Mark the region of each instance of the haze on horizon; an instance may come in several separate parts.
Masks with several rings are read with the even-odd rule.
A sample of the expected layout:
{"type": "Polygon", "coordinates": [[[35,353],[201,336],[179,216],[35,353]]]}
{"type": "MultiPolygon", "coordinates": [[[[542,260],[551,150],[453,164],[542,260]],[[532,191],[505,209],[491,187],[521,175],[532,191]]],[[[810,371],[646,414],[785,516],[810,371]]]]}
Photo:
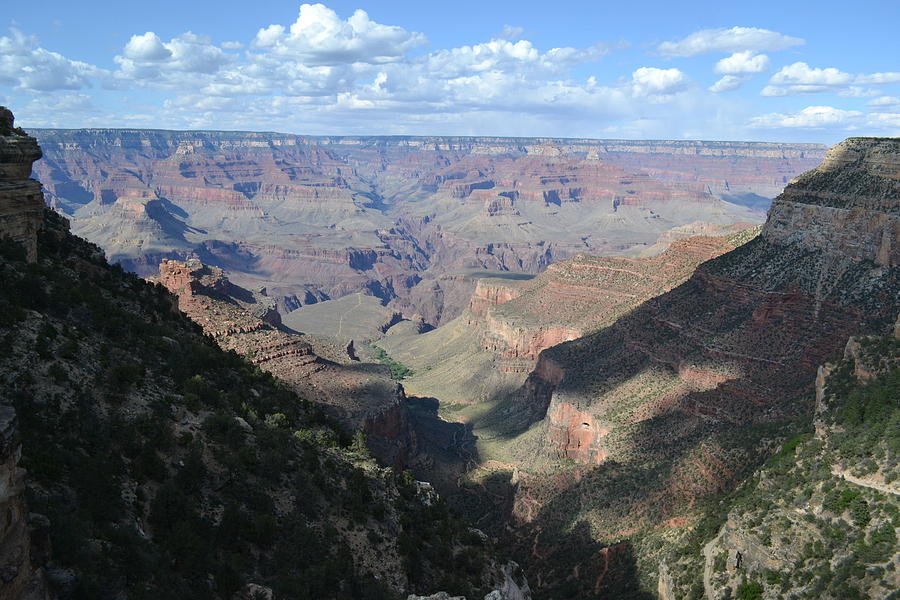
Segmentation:
{"type": "Polygon", "coordinates": [[[698,2],[676,8],[663,2],[610,4],[581,2],[456,2],[438,6],[432,3],[341,1],[313,4],[262,0],[249,5],[243,2],[159,2],[137,5],[90,0],[75,4],[56,1],[9,6],[0,36],[0,104],[12,107],[23,127],[110,127],[259,130],[316,135],[455,135],[758,140],[834,143],[847,136],[900,136],[900,41],[893,31],[900,19],[900,4],[894,1],[818,2],[815,7],[770,1],[740,7],[698,2]]]}

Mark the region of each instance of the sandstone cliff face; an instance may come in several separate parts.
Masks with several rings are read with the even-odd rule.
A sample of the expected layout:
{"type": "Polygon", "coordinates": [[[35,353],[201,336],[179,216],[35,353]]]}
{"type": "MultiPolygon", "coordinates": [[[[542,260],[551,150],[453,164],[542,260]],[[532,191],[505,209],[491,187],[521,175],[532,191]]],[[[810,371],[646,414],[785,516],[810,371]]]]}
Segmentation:
{"type": "Polygon", "coordinates": [[[36,140],[15,127],[12,113],[4,107],[0,106],[0,237],[10,238],[24,246],[29,262],[36,260],[37,234],[41,226],[44,201],[40,183],[30,178],[33,162],[41,158],[42,154],[36,140]]]}
{"type": "Polygon", "coordinates": [[[775,245],[801,244],[812,249],[827,251],[857,261],[872,261],[881,266],[892,267],[900,264],[900,211],[895,200],[900,193],[900,140],[852,138],[830,149],[821,167],[794,180],[771,210],[762,236],[775,245]]]}

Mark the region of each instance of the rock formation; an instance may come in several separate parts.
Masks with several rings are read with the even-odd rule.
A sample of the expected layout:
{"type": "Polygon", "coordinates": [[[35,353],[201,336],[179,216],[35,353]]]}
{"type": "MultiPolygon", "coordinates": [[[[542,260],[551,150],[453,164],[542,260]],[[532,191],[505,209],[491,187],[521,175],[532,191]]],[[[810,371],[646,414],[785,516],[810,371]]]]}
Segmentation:
{"type": "Polygon", "coordinates": [[[884,166],[892,164],[883,154],[900,152],[900,142],[852,139],[832,149],[822,167],[795,179],[775,201],[760,237],[736,251],[704,265],[684,286],[646,305],[608,331],[555,348],[541,357],[566,373],[551,398],[532,398],[531,402],[567,403],[580,408],[605,406],[598,414],[618,408],[632,393],[621,378],[637,380],[652,373],[663,374],[665,394],[650,396],[629,411],[637,422],[673,408],[694,418],[741,423],[761,419],[761,407],[783,414],[797,408],[777,404],[777,398],[796,398],[814,377],[814,369],[855,331],[881,328],[898,302],[896,246],[900,237],[900,214],[897,173],[884,166]],[[602,395],[587,402],[578,391],[599,384],[602,395]],[[612,355],[602,350],[611,344],[624,351],[612,355]],[[655,324],[653,328],[637,326],[639,322],[655,324]]]}
{"type": "Polygon", "coordinates": [[[816,390],[819,401],[815,416],[815,433],[796,436],[748,480],[743,493],[722,510],[724,522],[710,539],[704,539],[701,553],[680,547],[667,558],[676,566],[666,585],[673,597],[691,585],[690,573],[702,580],[705,597],[717,600],[752,589],[784,597],[848,598],[853,597],[886,597],[900,585],[900,578],[895,567],[899,558],[895,515],[900,509],[900,487],[898,483],[897,431],[888,424],[900,418],[900,408],[896,400],[900,351],[899,337],[851,337],[840,360],[824,369],[829,375],[817,379],[816,390]]]}
{"type": "Polygon", "coordinates": [[[40,183],[30,178],[33,163],[42,157],[42,153],[35,139],[29,136],[19,128],[15,128],[13,114],[4,107],[0,106],[0,237],[10,238],[24,246],[29,262],[36,260],[37,234],[41,226],[44,201],[40,183]]]}
{"type": "Polygon", "coordinates": [[[303,336],[280,329],[281,320],[269,298],[231,283],[222,270],[194,259],[186,261],[165,260],[160,264],[158,281],[178,297],[179,307],[224,349],[237,352],[265,371],[271,373],[305,396],[314,396],[350,431],[363,430],[372,453],[386,464],[406,469],[417,456],[417,438],[411,427],[403,390],[381,366],[360,364],[340,341],[303,336]]]}

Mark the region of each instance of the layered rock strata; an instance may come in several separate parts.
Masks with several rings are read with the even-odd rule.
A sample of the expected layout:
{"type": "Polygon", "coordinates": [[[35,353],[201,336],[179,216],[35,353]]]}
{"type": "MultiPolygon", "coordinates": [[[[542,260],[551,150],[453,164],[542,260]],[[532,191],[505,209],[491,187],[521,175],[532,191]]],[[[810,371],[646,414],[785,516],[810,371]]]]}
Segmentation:
{"type": "Polygon", "coordinates": [[[37,167],[51,205],[73,217],[73,230],[102,246],[111,259],[142,275],[153,274],[161,258],[195,258],[228,270],[235,282],[247,288],[266,287],[283,313],[306,304],[359,292],[373,294],[409,316],[419,314],[432,325],[448,322],[463,312],[473,280],[458,275],[468,270],[498,270],[536,274],[552,263],[585,252],[596,254],[635,254],[652,245],[664,231],[700,220],[723,224],[761,220],[758,203],[766,204],[779,184],[817,162],[824,148],[804,145],[701,142],[639,142],[498,138],[318,138],[266,133],[141,131],[137,130],[36,130],[48,157],[37,167]]]}
{"type": "Polygon", "coordinates": [[[29,136],[22,130],[14,127],[14,118],[12,113],[4,107],[0,106],[0,237],[9,238],[23,245],[29,261],[36,261],[37,234],[41,227],[44,202],[40,182],[30,178],[33,163],[42,157],[42,152],[35,139],[29,136]]]}
{"type": "MultiPolygon", "coordinates": [[[[546,351],[539,359],[565,374],[549,395],[530,395],[530,403],[540,413],[547,412],[550,444],[561,448],[566,441],[552,433],[567,426],[553,420],[557,405],[570,405],[597,418],[614,414],[619,424],[640,422],[657,415],[677,410],[696,425],[706,421],[739,423],[756,422],[795,412],[800,407],[787,401],[802,397],[815,375],[816,366],[837,352],[849,335],[859,331],[883,329],[894,314],[900,292],[895,248],[900,240],[900,193],[894,159],[900,152],[900,140],[851,139],[832,149],[822,167],[795,179],[775,201],[760,237],[733,252],[703,265],[687,283],[643,306],[608,330],[546,351]],[[654,380],[661,391],[636,398],[636,383],[654,380]]],[[[548,389],[533,382],[531,389],[548,389]]],[[[542,380],[539,369],[531,379],[542,380]]]]}

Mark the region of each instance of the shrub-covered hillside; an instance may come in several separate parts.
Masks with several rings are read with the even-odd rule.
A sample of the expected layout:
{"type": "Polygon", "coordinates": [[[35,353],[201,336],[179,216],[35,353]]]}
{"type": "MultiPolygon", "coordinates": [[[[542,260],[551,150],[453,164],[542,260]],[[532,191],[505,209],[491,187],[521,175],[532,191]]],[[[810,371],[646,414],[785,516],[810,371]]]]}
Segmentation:
{"type": "Polygon", "coordinates": [[[857,600],[900,597],[900,553],[897,542],[900,528],[900,340],[890,337],[870,337],[850,340],[843,361],[825,369],[819,382],[815,429],[791,439],[729,499],[711,513],[696,531],[692,545],[670,558],[669,568],[663,567],[662,584],[671,594],[665,598],[812,599],[857,600]]]}
{"type": "Polygon", "coordinates": [[[36,264],[27,264],[18,245],[3,241],[0,263],[0,399],[16,408],[27,476],[29,521],[35,529],[33,554],[43,561],[56,592],[63,598],[231,598],[238,592],[270,587],[277,598],[395,598],[411,592],[445,591],[473,596],[491,588],[499,572],[483,540],[447,511],[442,502],[423,493],[408,474],[380,468],[368,457],[363,439],[342,439],[310,398],[301,398],[233,352],[224,352],[175,308],[176,302],[165,290],[107,264],[100,249],[70,234],[63,218],[47,210],[36,264]]]}

